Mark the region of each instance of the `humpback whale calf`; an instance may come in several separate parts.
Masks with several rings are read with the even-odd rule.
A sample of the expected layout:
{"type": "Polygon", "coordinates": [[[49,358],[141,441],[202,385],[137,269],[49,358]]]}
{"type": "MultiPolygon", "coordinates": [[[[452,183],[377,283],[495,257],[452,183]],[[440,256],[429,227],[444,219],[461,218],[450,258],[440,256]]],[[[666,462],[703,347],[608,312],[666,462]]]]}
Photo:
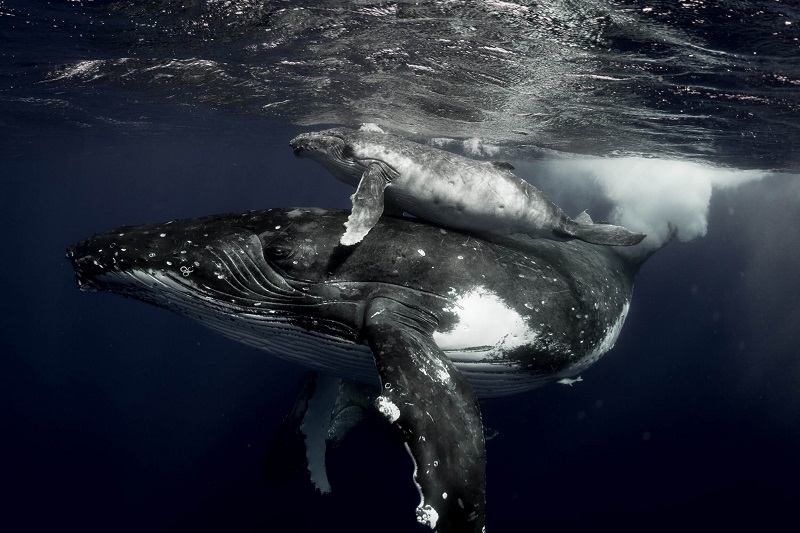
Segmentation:
{"type": "Polygon", "coordinates": [[[113,292],[182,314],[233,339],[327,375],[352,379],[381,387],[374,405],[399,431],[415,463],[414,477],[422,498],[416,510],[418,521],[441,533],[482,532],[485,524],[485,449],[479,399],[521,393],[546,383],[576,376],[614,346],[628,311],[635,276],[646,255],[621,254],[616,248],[591,246],[583,242],[491,236],[483,239],[414,219],[382,217],[373,228],[374,237],[353,248],[338,244],[347,211],[314,209],[272,209],[118,228],[89,238],[68,249],[80,290],[113,292]]]}
{"type": "Polygon", "coordinates": [[[385,201],[395,211],[406,212],[423,219],[451,228],[503,235],[517,233],[553,239],[578,239],[595,244],[626,246],[635,245],[645,238],[644,234],[632,232],[624,227],[606,224],[594,224],[585,212],[574,220],[570,218],[540,190],[511,172],[514,167],[507,163],[477,161],[381,132],[336,128],[317,132],[302,134],[289,141],[296,155],[310,158],[322,164],[340,180],[358,188],[351,198],[353,208],[340,243],[350,245],[361,242],[383,213],[385,201]]]}

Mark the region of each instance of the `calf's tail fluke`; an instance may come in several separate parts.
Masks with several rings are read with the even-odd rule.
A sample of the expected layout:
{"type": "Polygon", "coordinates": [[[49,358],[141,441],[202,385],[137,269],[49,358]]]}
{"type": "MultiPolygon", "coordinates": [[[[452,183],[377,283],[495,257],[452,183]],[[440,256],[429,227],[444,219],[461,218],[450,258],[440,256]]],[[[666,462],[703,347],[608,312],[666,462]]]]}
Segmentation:
{"type": "Polygon", "coordinates": [[[633,232],[621,226],[602,224],[596,224],[592,225],[579,225],[572,229],[575,238],[594,244],[602,245],[625,246],[632,246],[641,242],[646,236],[645,234],[633,232]]]}
{"type": "Polygon", "coordinates": [[[598,224],[582,221],[580,216],[577,221],[571,221],[560,229],[567,236],[581,240],[589,243],[601,245],[624,246],[632,246],[641,242],[647,235],[634,232],[624,227],[608,224],[598,224]]]}

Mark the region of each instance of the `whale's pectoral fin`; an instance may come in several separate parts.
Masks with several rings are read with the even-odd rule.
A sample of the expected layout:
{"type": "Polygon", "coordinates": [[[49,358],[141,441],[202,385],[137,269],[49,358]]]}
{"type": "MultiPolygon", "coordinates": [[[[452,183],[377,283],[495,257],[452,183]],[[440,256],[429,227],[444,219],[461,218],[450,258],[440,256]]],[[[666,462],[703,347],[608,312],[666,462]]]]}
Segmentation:
{"type": "Polygon", "coordinates": [[[327,476],[326,457],[328,434],[332,415],[339,389],[340,379],[332,376],[322,375],[317,378],[315,392],[308,398],[307,407],[300,428],[305,438],[307,466],[311,481],[322,494],[331,493],[331,488],[327,476]]]}
{"type": "Polygon", "coordinates": [[[350,380],[342,379],[309,371],[304,376],[300,392],[290,413],[286,416],[272,440],[267,453],[266,475],[269,482],[281,483],[307,472],[313,485],[323,494],[331,492],[326,469],[326,453],[329,447],[334,447],[340,443],[348,432],[365,418],[365,411],[373,411],[377,388],[350,380]]]}
{"type": "Polygon", "coordinates": [[[629,246],[635,245],[642,241],[647,235],[634,232],[624,227],[608,224],[581,223],[580,220],[589,218],[588,214],[584,218],[582,213],[576,221],[570,220],[553,232],[560,237],[575,238],[594,244],[602,245],[629,246]]]}
{"type": "Polygon", "coordinates": [[[291,411],[284,419],[277,430],[270,443],[266,456],[265,474],[268,481],[276,484],[281,483],[307,472],[308,464],[307,460],[305,436],[300,428],[308,408],[308,404],[315,391],[316,386],[317,372],[309,371],[303,377],[300,392],[291,411]]]}
{"type": "Polygon", "coordinates": [[[349,246],[359,243],[376,224],[384,210],[384,189],[390,182],[390,177],[380,163],[372,163],[363,174],[356,191],[351,197],[352,207],[351,214],[345,224],[346,231],[340,240],[341,244],[349,246]]]}
{"type": "Polygon", "coordinates": [[[438,532],[481,532],[485,521],[485,444],[479,404],[471,386],[433,341],[432,335],[435,325],[433,317],[417,309],[387,298],[376,298],[369,305],[365,319],[365,334],[374,355],[382,384],[382,393],[377,400],[377,407],[401,432],[415,463],[415,479],[423,499],[417,508],[417,519],[438,532]]]}

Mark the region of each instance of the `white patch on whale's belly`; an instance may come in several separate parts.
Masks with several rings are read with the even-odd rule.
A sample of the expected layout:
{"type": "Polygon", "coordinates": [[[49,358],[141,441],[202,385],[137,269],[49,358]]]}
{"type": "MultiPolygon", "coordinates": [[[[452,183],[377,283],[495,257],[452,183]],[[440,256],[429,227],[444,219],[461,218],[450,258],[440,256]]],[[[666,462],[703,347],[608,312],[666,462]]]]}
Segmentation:
{"type": "Polygon", "coordinates": [[[445,310],[455,313],[458,317],[458,322],[453,329],[446,331],[436,331],[432,337],[436,343],[452,360],[460,362],[480,362],[488,357],[496,357],[509,350],[532,343],[536,337],[536,332],[530,328],[523,317],[516,311],[505,303],[494,293],[483,287],[480,287],[456,297],[454,306],[445,310]]]}

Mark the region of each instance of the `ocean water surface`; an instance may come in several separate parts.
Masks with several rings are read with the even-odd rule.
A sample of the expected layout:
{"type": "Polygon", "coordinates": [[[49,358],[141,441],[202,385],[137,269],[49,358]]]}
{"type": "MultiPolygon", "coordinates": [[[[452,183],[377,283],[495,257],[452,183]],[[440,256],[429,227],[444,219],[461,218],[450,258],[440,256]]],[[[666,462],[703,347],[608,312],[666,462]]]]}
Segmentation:
{"type": "Polygon", "coordinates": [[[610,1],[266,2],[252,0],[196,1],[0,1],[0,204],[2,208],[4,304],[0,378],[2,474],[7,489],[0,525],[4,531],[46,531],[66,527],[90,531],[315,531],[338,526],[353,531],[424,531],[412,513],[420,498],[411,480],[413,465],[399,441],[371,427],[358,428],[328,458],[332,494],[320,496],[304,478],[272,485],[264,477],[268,444],[294,400],[303,369],[217,336],[184,318],[112,295],[79,293],[63,250],[86,236],[115,226],[269,207],[348,207],[351,191],[316,164],[294,158],[287,141],[299,133],[338,124],[376,123],[388,131],[476,158],[512,161],[517,173],[547,193],[572,216],[584,209],[648,234],[648,246],[657,246],[674,226],[678,237],[648,261],[639,275],[628,319],[616,346],[570,387],[558,385],[484,403],[484,423],[498,433],[488,444],[487,529],[494,532],[612,527],[623,530],[773,529],[796,514],[800,468],[800,284],[796,283],[800,252],[800,11],[795,2],[610,1]]]}

